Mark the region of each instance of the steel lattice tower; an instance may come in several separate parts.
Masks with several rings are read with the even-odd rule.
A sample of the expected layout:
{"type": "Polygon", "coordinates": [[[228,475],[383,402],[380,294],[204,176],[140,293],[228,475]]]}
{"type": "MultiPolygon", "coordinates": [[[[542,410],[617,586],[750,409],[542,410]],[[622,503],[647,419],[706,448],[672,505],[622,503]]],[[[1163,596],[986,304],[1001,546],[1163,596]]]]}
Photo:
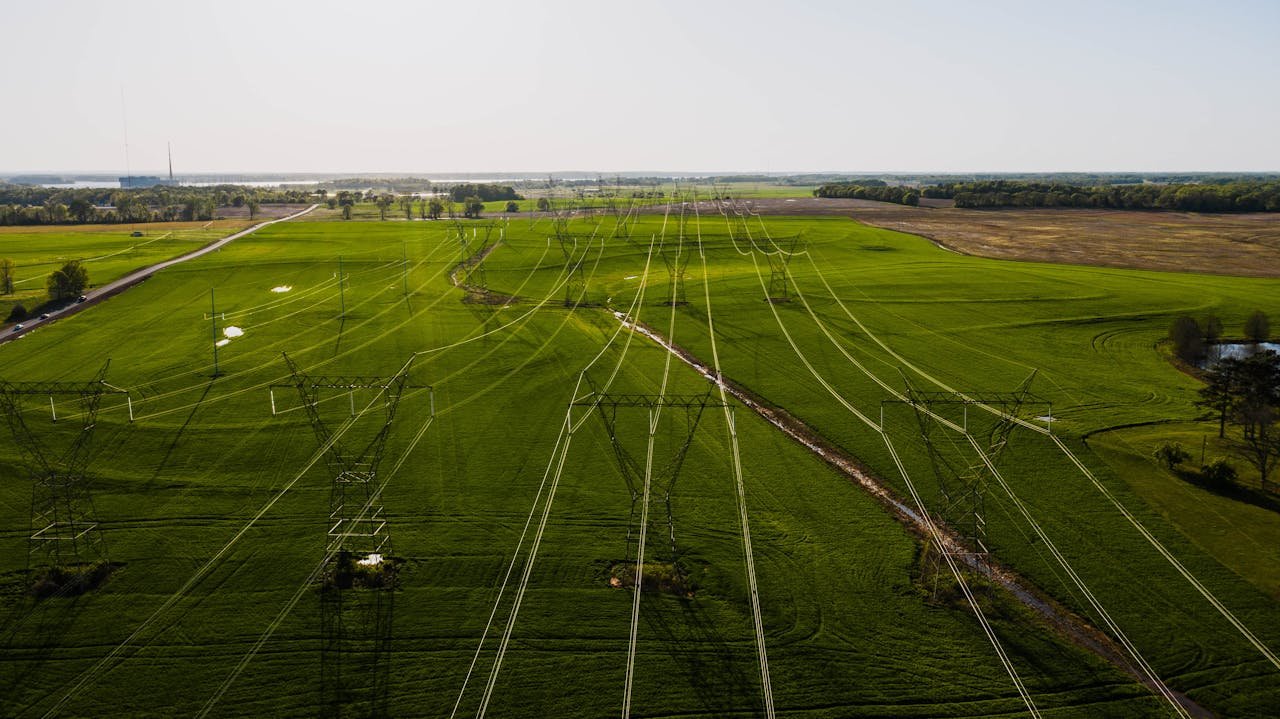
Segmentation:
{"type": "Polygon", "coordinates": [[[651,477],[658,492],[662,494],[665,507],[668,533],[669,559],[674,565],[679,559],[672,503],[674,489],[705,409],[709,407],[723,407],[724,403],[713,398],[710,392],[693,395],[621,394],[600,392],[594,388],[591,393],[575,401],[575,405],[594,409],[608,435],[618,468],[629,490],[631,503],[626,540],[626,559],[630,560],[637,555],[638,530],[636,523],[637,502],[641,501],[646,462],[628,447],[629,433],[620,426],[620,413],[640,411],[647,422],[649,442],[658,431],[659,416],[662,411],[681,413],[683,421],[672,421],[668,426],[670,436],[669,449],[664,460],[652,464],[651,477]]]}
{"type": "Polygon", "coordinates": [[[800,250],[802,244],[800,236],[791,237],[784,250],[779,240],[774,242],[774,248],[770,251],[764,251],[770,267],[770,277],[768,289],[768,301],[776,303],[790,301],[789,263],[800,250]]]}
{"type": "Polygon", "coordinates": [[[565,260],[565,271],[566,277],[564,307],[571,307],[590,304],[586,294],[587,284],[583,267],[586,257],[586,252],[578,254],[578,240],[568,232],[568,218],[557,216],[554,221],[554,227],[555,235],[565,260]]]}
{"type": "Polygon", "coordinates": [[[332,476],[326,532],[326,564],[321,592],[321,717],[360,716],[387,717],[395,579],[390,528],[383,511],[378,471],[404,390],[410,388],[407,373],[413,359],[391,378],[356,376],[306,376],[286,354],[285,361],[293,378],[288,385],[272,385],[273,412],[276,388],[290,387],[296,390],[332,476]],[[345,436],[367,413],[375,416],[382,424],[371,439],[347,440],[345,436]],[[349,415],[335,429],[321,411],[322,402],[349,415]],[[373,394],[367,406],[356,407],[356,392],[373,394]]]}
{"type": "Polygon", "coordinates": [[[83,568],[109,559],[106,545],[98,525],[87,478],[90,445],[96,426],[98,412],[103,395],[122,394],[128,399],[128,392],[105,382],[109,360],[92,380],[85,382],[0,382],[0,403],[11,431],[28,464],[33,479],[28,560],[28,571],[38,566],[54,568],[83,568]],[[79,409],[79,428],[60,451],[54,449],[47,438],[33,430],[23,415],[23,397],[48,397],[53,421],[58,422],[55,397],[73,397],[79,409]]]}
{"type": "Polygon", "coordinates": [[[455,227],[459,244],[460,260],[455,273],[456,282],[465,289],[480,295],[488,295],[489,291],[484,261],[489,248],[493,227],[491,223],[485,225],[485,239],[479,240],[477,229],[473,228],[469,239],[465,228],[461,222],[456,222],[455,227]]]}
{"type": "Polygon", "coordinates": [[[913,389],[908,385],[906,400],[889,400],[886,404],[907,404],[913,408],[922,442],[928,454],[939,488],[940,515],[955,531],[963,544],[959,549],[938,548],[943,552],[966,555],[973,560],[971,564],[985,564],[988,556],[985,499],[992,466],[997,465],[1008,445],[1012,431],[1019,421],[1019,413],[1026,405],[1040,405],[1050,408],[1045,412],[1051,415],[1051,407],[1048,402],[1035,397],[1029,390],[1034,373],[1015,392],[926,392],[913,389]],[[974,435],[970,427],[969,407],[983,405],[998,410],[995,421],[976,437],[987,460],[977,456],[964,460],[968,453],[964,447],[943,445],[952,441],[942,418],[964,435],[974,435]],[[945,410],[960,407],[963,413],[957,418],[946,417],[945,410]]]}

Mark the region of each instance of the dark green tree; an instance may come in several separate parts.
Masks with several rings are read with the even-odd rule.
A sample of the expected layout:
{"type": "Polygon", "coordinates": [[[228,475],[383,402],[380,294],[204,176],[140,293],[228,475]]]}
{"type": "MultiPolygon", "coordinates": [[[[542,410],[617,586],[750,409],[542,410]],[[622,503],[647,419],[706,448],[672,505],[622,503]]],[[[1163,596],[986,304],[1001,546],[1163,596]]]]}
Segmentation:
{"type": "Polygon", "coordinates": [[[1247,319],[1244,325],[1244,334],[1246,338],[1253,342],[1265,342],[1270,336],[1270,328],[1268,316],[1260,310],[1255,310],[1247,319]]]}
{"type": "Polygon", "coordinates": [[[1223,323],[1216,314],[1211,313],[1206,316],[1202,327],[1204,334],[1204,339],[1209,343],[1217,342],[1222,337],[1223,331],[1223,323]]]}
{"type": "Polygon", "coordinates": [[[1230,489],[1236,481],[1238,476],[1234,467],[1222,458],[1218,458],[1201,468],[1201,475],[1204,481],[1211,486],[1218,489],[1230,489]]]}
{"type": "Polygon", "coordinates": [[[1187,461],[1191,459],[1191,455],[1178,442],[1166,442],[1156,449],[1154,453],[1155,458],[1168,469],[1172,470],[1187,461]]]}
{"type": "Polygon", "coordinates": [[[1199,390],[1200,399],[1196,403],[1197,405],[1217,412],[1219,421],[1219,437],[1224,439],[1227,420],[1234,406],[1238,392],[1240,360],[1228,357],[1219,362],[1206,374],[1206,386],[1199,390]]]}
{"type": "Polygon", "coordinates": [[[1237,392],[1233,409],[1234,420],[1241,426],[1241,437],[1232,443],[1233,449],[1259,471],[1262,489],[1266,492],[1272,470],[1280,460],[1280,429],[1276,425],[1280,415],[1280,355],[1268,350],[1251,356],[1240,361],[1237,377],[1237,392]]]}
{"type": "Polygon", "coordinates": [[[13,294],[16,268],[16,264],[12,259],[6,258],[0,258],[0,294],[13,294]]]}
{"type": "Polygon", "coordinates": [[[484,201],[478,196],[467,197],[464,203],[464,216],[469,218],[476,219],[480,217],[484,209],[484,201]]]}
{"type": "Polygon", "coordinates": [[[50,298],[55,301],[77,297],[82,294],[89,284],[89,276],[87,270],[79,260],[72,260],[67,262],[60,268],[49,275],[46,285],[50,298]]]}
{"type": "Polygon", "coordinates": [[[1195,363],[1204,356],[1204,345],[1203,334],[1196,320],[1187,316],[1181,316],[1174,320],[1169,331],[1169,338],[1173,345],[1175,355],[1184,362],[1195,363]]]}
{"type": "Polygon", "coordinates": [[[87,223],[96,217],[96,210],[92,202],[85,198],[81,197],[77,197],[70,202],[69,209],[72,217],[79,223],[87,223]]]}

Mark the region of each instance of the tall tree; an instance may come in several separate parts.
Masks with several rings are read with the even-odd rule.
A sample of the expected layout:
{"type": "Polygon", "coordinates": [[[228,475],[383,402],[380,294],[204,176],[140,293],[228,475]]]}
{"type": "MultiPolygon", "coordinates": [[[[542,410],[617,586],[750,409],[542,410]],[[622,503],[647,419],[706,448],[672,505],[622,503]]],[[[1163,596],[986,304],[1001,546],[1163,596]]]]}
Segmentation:
{"type": "Polygon", "coordinates": [[[1280,461],[1280,429],[1276,425],[1280,415],[1280,356],[1270,350],[1250,356],[1239,363],[1237,374],[1237,395],[1233,411],[1236,422],[1240,424],[1242,430],[1240,439],[1232,443],[1237,452],[1253,465],[1260,473],[1262,489],[1267,490],[1271,472],[1280,461]]]}
{"type": "Polygon", "coordinates": [[[0,294],[14,294],[14,288],[16,264],[11,258],[0,258],[0,294]]]}
{"type": "Polygon", "coordinates": [[[1187,316],[1181,316],[1174,320],[1169,331],[1169,337],[1173,344],[1174,351],[1178,358],[1188,363],[1195,363],[1204,355],[1204,345],[1203,334],[1196,320],[1187,316]]]}
{"type": "Polygon", "coordinates": [[[1268,316],[1260,310],[1255,310],[1247,319],[1244,326],[1244,333],[1246,338],[1253,342],[1265,342],[1270,336],[1270,328],[1268,316]]]}
{"type": "Polygon", "coordinates": [[[1222,337],[1223,331],[1223,324],[1220,318],[1214,313],[1210,313],[1205,318],[1203,325],[1204,338],[1207,342],[1212,343],[1217,341],[1222,337]]]}
{"type": "Polygon", "coordinates": [[[79,260],[72,260],[67,262],[60,268],[49,275],[46,286],[51,299],[58,300],[73,298],[82,294],[89,284],[89,276],[87,270],[79,260]]]}
{"type": "Polygon", "coordinates": [[[92,202],[83,197],[75,197],[69,204],[69,210],[73,218],[80,223],[87,223],[94,218],[96,214],[96,210],[92,202]]]}
{"type": "Polygon", "coordinates": [[[1219,421],[1219,437],[1224,439],[1227,420],[1235,404],[1239,388],[1240,360],[1228,357],[1218,362],[1206,375],[1207,385],[1199,390],[1200,399],[1195,404],[1217,412],[1219,421]]]}

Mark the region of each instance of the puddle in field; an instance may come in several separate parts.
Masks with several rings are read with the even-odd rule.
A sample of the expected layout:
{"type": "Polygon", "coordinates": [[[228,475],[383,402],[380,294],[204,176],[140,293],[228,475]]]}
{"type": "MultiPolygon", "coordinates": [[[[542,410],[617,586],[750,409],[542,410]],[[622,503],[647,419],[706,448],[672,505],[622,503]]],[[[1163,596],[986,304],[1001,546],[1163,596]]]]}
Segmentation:
{"type": "Polygon", "coordinates": [[[223,331],[224,336],[228,338],[237,338],[243,336],[244,332],[242,328],[232,325],[224,328],[223,331]]]}
{"type": "Polygon", "coordinates": [[[1267,351],[1280,352],[1280,343],[1270,342],[1261,343],[1225,343],[1208,345],[1206,357],[1197,365],[1203,369],[1208,369],[1225,359],[1231,358],[1236,359],[1243,359],[1267,351]]]}
{"type": "Polygon", "coordinates": [[[218,340],[215,344],[215,346],[220,347],[226,346],[230,343],[230,339],[224,339],[218,340]]]}
{"type": "Polygon", "coordinates": [[[632,276],[627,276],[622,279],[626,280],[631,280],[635,279],[639,276],[637,275],[630,275],[632,276]]]}
{"type": "Polygon", "coordinates": [[[277,286],[269,290],[274,293],[286,293],[292,290],[291,286],[284,285],[280,286],[277,286]]]}

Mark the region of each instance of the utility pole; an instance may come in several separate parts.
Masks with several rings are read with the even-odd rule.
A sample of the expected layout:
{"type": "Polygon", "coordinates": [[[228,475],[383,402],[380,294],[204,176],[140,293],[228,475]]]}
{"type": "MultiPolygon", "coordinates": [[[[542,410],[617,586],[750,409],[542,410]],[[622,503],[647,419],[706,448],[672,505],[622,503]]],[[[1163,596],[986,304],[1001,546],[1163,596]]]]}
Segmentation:
{"type": "Polygon", "coordinates": [[[213,375],[215,377],[219,376],[218,357],[218,333],[215,291],[212,286],[210,290],[211,302],[211,320],[212,332],[213,354],[213,362],[214,366],[213,375]]]}
{"type": "Polygon", "coordinates": [[[338,262],[338,275],[340,290],[341,314],[341,318],[345,320],[345,286],[342,261],[342,257],[339,255],[338,262]]]}

